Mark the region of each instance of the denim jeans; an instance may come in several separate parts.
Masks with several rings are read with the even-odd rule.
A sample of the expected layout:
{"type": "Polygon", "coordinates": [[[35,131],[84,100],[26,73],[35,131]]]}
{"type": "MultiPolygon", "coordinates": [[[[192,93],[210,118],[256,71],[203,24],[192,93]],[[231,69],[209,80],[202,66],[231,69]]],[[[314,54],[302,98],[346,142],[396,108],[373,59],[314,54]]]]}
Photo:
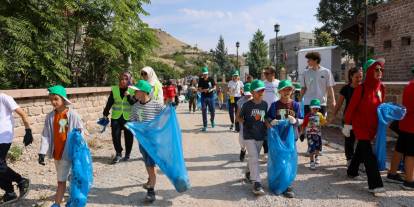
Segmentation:
{"type": "Polygon", "coordinates": [[[204,127],[207,127],[207,107],[210,113],[210,121],[214,122],[215,112],[215,108],[214,97],[212,96],[210,97],[202,96],[201,99],[202,110],[203,124],[204,127]]]}

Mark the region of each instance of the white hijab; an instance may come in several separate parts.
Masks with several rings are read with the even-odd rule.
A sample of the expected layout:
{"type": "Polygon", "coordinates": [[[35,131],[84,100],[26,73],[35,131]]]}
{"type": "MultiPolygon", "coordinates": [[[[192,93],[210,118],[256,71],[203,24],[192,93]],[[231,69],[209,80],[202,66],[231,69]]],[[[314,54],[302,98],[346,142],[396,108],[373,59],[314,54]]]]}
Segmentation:
{"type": "Polygon", "coordinates": [[[159,82],[158,78],[155,72],[152,67],[147,66],[141,69],[141,71],[143,71],[147,73],[148,81],[147,79],[148,83],[152,86],[155,86],[156,83],[159,82]]]}

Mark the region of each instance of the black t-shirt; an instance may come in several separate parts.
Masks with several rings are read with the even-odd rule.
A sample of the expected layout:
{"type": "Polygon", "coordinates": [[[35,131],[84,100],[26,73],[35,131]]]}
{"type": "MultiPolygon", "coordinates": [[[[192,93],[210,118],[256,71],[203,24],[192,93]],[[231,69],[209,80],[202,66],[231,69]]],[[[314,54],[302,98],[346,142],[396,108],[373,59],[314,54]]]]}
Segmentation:
{"type": "Polygon", "coordinates": [[[345,100],[345,104],[344,113],[345,114],[347,108],[351,100],[354,90],[354,88],[349,84],[346,85],[341,88],[340,93],[343,97],[344,95],[345,100]]]}
{"type": "Polygon", "coordinates": [[[254,139],[252,140],[262,141],[266,139],[267,133],[267,128],[265,124],[267,107],[267,103],[263,100],[260,104],[256,104],[251,100],[245,103],[244,103],[240,112],[240,116],[244,119],[243,128],[243,135],[244,139],[254,139]]]}
{"type": "MultiPolygon", "coordinates": [[[[205,80],[202,78],[200,78],[198,83],[198,87],[202,89],[212,89],[215,85],[215,83],[213,79],[209,77],[207,80],[205,80]]],[[[207,97],[211,97],[213,93],[214,92],[206,92],[208,93],[202,92],[202,96],[207,97]]]]}

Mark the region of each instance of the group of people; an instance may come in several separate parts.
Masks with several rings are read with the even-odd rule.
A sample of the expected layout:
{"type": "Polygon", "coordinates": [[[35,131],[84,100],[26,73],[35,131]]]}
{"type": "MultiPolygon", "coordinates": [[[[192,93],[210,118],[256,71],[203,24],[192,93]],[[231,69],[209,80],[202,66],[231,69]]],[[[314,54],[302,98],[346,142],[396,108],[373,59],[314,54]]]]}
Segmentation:
{"type": "MultiPolygon", "coordinates": [[[[311,52],[306,55],[309,67],[300,79],[300,84],[285,80],[276,80],[276,69],[270,66],[264,69],[264,81],[256,79],[244,83],[240,81],[238,72],[234,72],[227,91],[230,121],[230,129],[239,133],[240,153],[240,161],[244,161],[247,152],[248,160],[244,179],[253,183],[253,193],[257,195],[265,194],[261,181],[259,163],[260,152],[263,147],[265,155],[268,150],[267,138],[268,129],[285,122],[293,126],[295,140],[307,141],[310,160],[309,168],[315,171],[320,163],[319,158],[322,147],[322,126],[329,122],[326,116],[329,93],[334,111],[332,119],[336,117],[344,102],[345,106],[342,132],[345,136],[345,156],[347,160],[347,174],[351,179],[359,176],[359,166],[363,162],[367,174],[369,191],[375,194],[385,191],[375,155],[372,149],[372,143],[375,139],[378,125],[377,108],[385,99],[385,87],[381,81],[384,70],[384,60],[370,60],[362,68],[352,68],[348,74],[348,84],[341,89],[337,105],[333,88],[335,83],[330,71],[320,65],[321,58],[319,53],[311,52]],[[295,92],[300,90],[303,98],[303,110],[300,101],[294,98],[295,92]]],[[[103,114],[105,120],[110,121],[112,138],[115,154],[111,164],[129,160],[133,145],[133,134],[124,126],[128,122],[147,122],[154,119],[172,100],[169,96],[165,97],[166,91],[152,67],[144,67],[140,72],[142,79],[133,85],[132,73],[128,72],[121,72],[118,85],[112,87],[103,114]],[[121,143],[121,132],[124,131],[125,152],[121,143]]],[[[48,88],[50,103],[54,108],[46,117],[41,142],[41,147],[38,158],[38,164],[45,165],[45,156],[54,160],[57,178],[57,188],[53,207],[58,207],[62,202],[72,163],[67,156],[67,145],[68,133],[74,129],[83,130],[83,124],[80,117],[72,107],[65,88],[59,85],[48,88]]],[[[27,115],[10,96],[0,93],[0,117],[2,124],[0,128],[0,187],[6,192],[2,198],[3,204],[26,196],[31,182],[7,166],[6,157],[12,143],[14,122],[12,113],[16,112],[22,119],[27,132],[24,137],[24,146],[29,145],[34,141],[27,115]],[[19,197],[14,191],[13,182],[18,183],[19,197]]],[[[386,180],[402,184],[403,189],[414,190],[414,100],[414,78],[404,90],[402,104],[407,108],[407,114],[398,124],[399,136],[389,171],[386,180]],[[401,161],[404,161],[405,178],[397,173],[401,161]]],[[[189,111],[195,111],[196,94],[200,92],[203,123],[202,131],[206,131],[209,123],[211,127],[215,128],[215,106],[216,82],[209,76],[208,67],[203,67],[201,76],[197,82],[193,80],[188,89],[191,93],[189,111]],[[208,123],[207,111],[211,115],[208,123]]],[[[147,191],[146,200],[152,202],[156,200],[154,187],[156,183],[155,163],[150,154],[140,144],[139,149],[143,157],[149,179],[143,186],[147,191]]],[[[292,188],[288,187],[282,194],[291,199],[295,195],[292,188]]]]}

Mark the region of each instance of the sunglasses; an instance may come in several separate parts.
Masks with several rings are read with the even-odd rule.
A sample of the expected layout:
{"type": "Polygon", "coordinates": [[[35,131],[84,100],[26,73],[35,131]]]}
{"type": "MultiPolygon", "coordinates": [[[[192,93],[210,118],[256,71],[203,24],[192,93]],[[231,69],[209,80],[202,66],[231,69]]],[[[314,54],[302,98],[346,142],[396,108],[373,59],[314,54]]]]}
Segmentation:
{"type": "Polygon", "coordinates": [[[383,72],[385,70],[382,68],[376,68],[375,71],[378,72],[383,72]]]}

